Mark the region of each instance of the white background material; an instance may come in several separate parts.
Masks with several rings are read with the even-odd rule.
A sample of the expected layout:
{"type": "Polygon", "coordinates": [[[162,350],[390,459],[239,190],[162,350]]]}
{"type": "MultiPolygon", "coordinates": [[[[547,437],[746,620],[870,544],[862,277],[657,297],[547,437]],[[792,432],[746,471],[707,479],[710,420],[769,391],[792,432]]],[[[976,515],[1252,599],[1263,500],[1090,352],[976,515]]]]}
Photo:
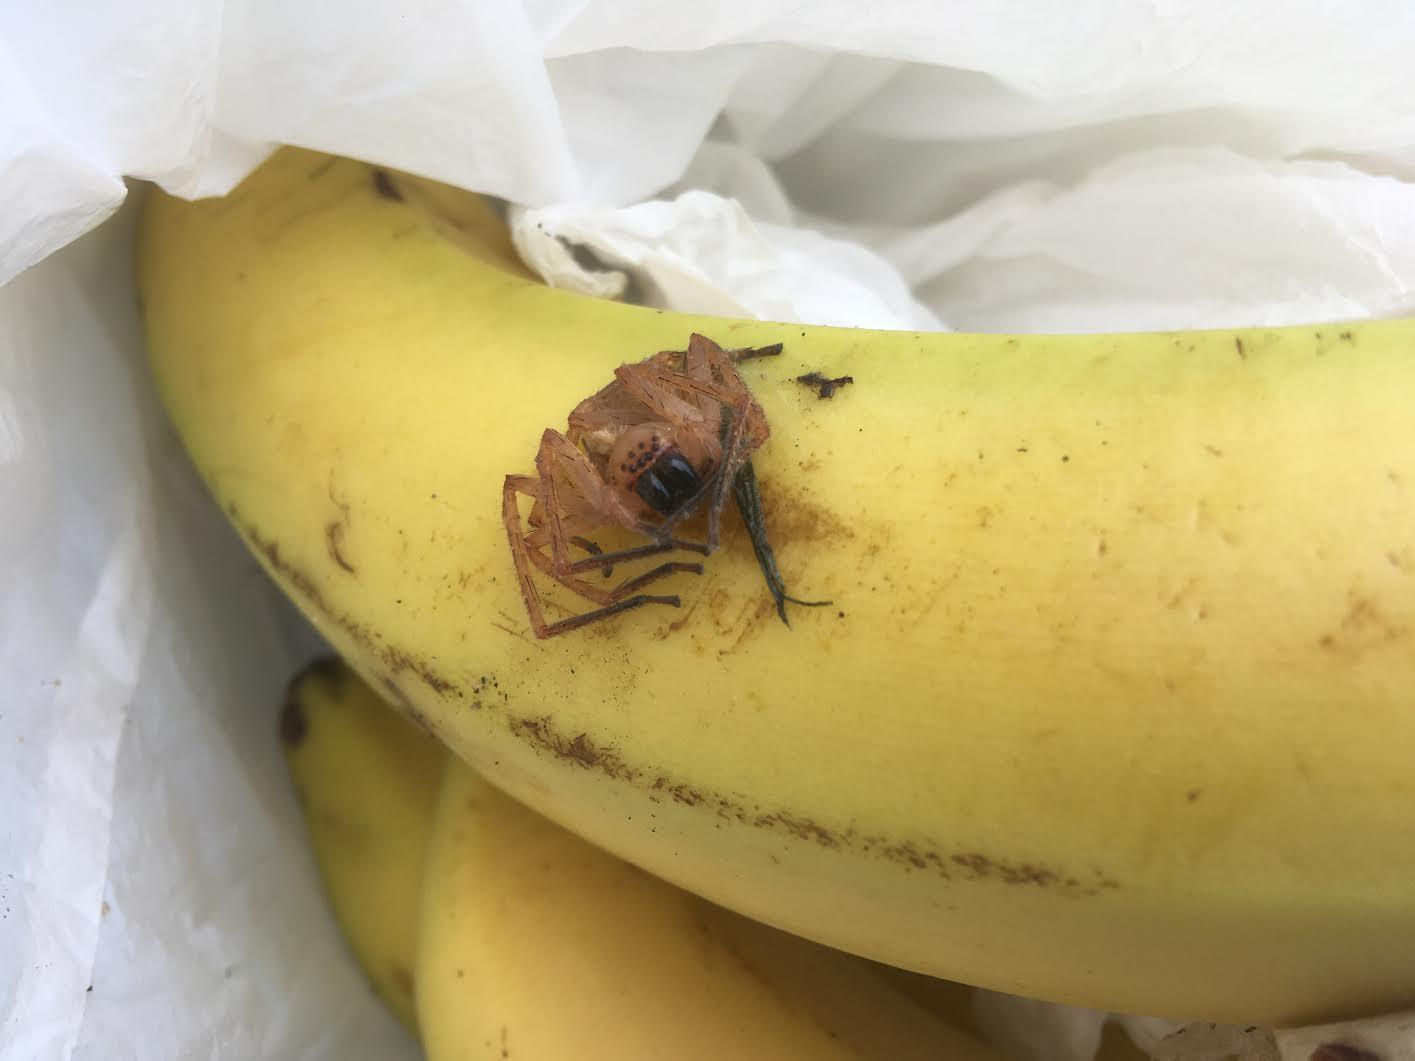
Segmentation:
{"type": "Polygon", "coordinates": [[[224,192],[281,141],[357,156],[495,194],[517,203],[518,245],[557,283],[587,282],[563,240],[587,245],[649,302],[682,308],[834,323],[982,330],[1098,330],[1278,323],[1388,315],[1415,310],[1415,8],[1404,0],[1362,3],[1274,0],[877,1],[431,0],[415,5],[350,0],[338,6],[274,0],[136,0],[120,5],[35,0],[0,5],[0,546],[0,1051],[5,1058],[394,1058],[416,1051],[361,985],[325,912],[273,731],[283,684],[308,642],[201,492],[155,402],[144,371],[129,268],[132,214],[123,178],[146,178],[184,196],[224,192]]]}

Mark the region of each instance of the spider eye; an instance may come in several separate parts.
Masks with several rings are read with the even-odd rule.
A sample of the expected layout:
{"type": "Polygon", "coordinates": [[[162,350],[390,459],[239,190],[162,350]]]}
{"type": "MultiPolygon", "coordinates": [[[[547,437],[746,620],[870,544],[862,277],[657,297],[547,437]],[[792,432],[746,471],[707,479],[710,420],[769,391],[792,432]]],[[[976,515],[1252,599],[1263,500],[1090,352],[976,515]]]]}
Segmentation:
{"type": "Polygon", "coordinates": [[[641,499],[660,515],[670,515],[689,502],[701,489],[701,479],[688,461],[678,453],[670,452],[662,457],[640,476],[635,486],[636,491],[641,499]]]}

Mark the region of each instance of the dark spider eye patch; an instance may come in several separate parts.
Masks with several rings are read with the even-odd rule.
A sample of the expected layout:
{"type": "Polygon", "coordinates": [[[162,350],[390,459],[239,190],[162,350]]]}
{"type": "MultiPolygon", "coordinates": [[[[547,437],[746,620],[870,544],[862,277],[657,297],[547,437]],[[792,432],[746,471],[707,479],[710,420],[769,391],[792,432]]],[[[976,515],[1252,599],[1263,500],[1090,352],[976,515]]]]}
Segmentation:
{"type": "Polygon", "coordinates": [[[659,458],[654,465],[640,476],[635,485],[636,494],[659,515],[670,515],[696,496],[702,485],[700,478],[689,462],[679,454],[671,452],[659,458]]]}

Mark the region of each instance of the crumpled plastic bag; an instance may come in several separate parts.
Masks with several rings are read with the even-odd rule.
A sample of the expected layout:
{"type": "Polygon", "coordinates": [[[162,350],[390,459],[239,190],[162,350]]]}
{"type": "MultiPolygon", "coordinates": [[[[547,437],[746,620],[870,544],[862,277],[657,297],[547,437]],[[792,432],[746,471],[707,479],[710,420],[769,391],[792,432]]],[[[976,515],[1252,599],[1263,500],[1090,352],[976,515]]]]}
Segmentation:
{"type": "MultiPolygon", "coordinates": [[[[189,197],[225,192],[280,142],[351,155],[480,190],[513,202],[519,246],[553,283],[609,285],[676,308],[883,327],[1070,331],[1281,323],[1408,313],[1415,288],[1415,77],[1408,59],[1415,9],[1395,0],[1339,9],[1249,0],[1221,4],[1084,0],[1068,5],[739,0],[672,6],[641,0],[434,0],[417,10],[360,0],[329,8],[261,0],[144,0],[109,8],[58,0],[0,8],[0,659],[8,684],[0,719],[0,1046],[4,1058],[414,1058],[417,1048],[370,996],[327,915],[273,731],[285,680],[313,642],[206,500],[146,380],[129,266],[136,177],[189,197]]],[[[1018,1032],[1105,1017],[981,997],[1018,1032]]],[[[1407,1045],[1411,1030],[1396,1019],[1342,1030],[1348,1041],[1407,1045]]],[[[1320,1043],[1295,1030],[1276,1036],[1284,1061],[1305,1060],[1320,1043]]],[[[1088,1030],[1063,1037],[1084,1054],[1088,1030]]]]}

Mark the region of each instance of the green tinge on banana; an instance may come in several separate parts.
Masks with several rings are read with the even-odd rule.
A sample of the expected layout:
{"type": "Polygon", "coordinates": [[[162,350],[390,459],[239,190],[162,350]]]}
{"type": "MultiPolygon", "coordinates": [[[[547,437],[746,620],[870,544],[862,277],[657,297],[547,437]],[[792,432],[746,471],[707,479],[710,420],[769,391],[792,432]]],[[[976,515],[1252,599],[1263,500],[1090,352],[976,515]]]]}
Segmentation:
{"type": "Polygon", "coordinates": [[[261,562],[344,656],[499,788],[602,848],[723,906],[821,942],[927,974],[1102,1009],[1255,1024],[1306,1023],[1397,1008],[1415,999],[1415,709],[1415,416],[1415,321],[1143,335],[1031,336],[882,333],[661,313],[550,290],[526,276],[497,217],[476,197],[350,161],[282,151],[224,200],[192,204],[152,195],[141,228],[139,274],[152,367],[168,410],[211,491],[261,562]],[[544,642],[531,636],[499,504],[506,474],[531,474],[539,439],[625,363],[684,346],[695,331],[730,349],[784,343],[783,355],[741,368],[772,434],[753,458],[772,545],[786,584],[835,603],[776,620],[748,540],[733,520],[702,571],[653,583],[683,606],[640,608],[544,642]],[[795,379],[811,372],[855,380],[826,401],[795,379]]]}

